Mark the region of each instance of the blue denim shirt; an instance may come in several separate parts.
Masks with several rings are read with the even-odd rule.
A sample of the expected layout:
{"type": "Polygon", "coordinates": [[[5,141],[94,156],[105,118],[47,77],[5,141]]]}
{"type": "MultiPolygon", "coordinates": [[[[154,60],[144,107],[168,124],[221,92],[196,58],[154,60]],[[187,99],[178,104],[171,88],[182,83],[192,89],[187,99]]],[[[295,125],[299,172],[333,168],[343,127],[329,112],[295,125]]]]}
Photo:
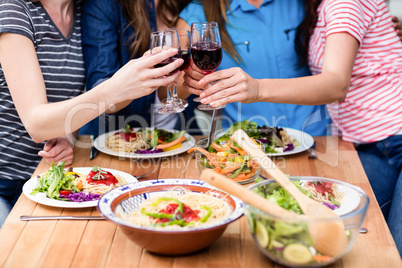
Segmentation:
{"type": "MultiPolygon", "coordinates": [[[[123,15],[121,6],[118,0],[84,0],[82,19],[82,39],[84,56],[86,73],[86,87],[88,91],[95,86],[109,78],[131,59],[130,46],[133,39],[134,30],[129,24],[123,15]]],[[[130,105],[119,111],[107,117],[107,132],[118,128],[117,124],[113,124],[119,116],[123,116],[124,120],[130,120],[131,127],[150,126],[151,118],[151,108],[155,100],[155,92],[151,94],[132,101],[130,105]]],[[[144,0],[148,8],[149,22],[152,31],[157,30],[156,21],[156,14],[155,5],[153,0],[144,0]]],[[[80,134],[98,134],[99,126],[99,120],[97,118],[81,128],[80,134]]],[[[186,118],[188,119],[194,116],[194,103],[189,100],[189,105],[185,112],[186,118]]],[[[198,129],[195,122],[189,127],[198,129]]],[[[136,55],[135,59],[142,55],[136,55]]]]}
{"type": "MultiPolygon", "coordinates": [[[[304,18],[303,0],[265,0],[258,9],[244,0],[231,0],[230,9],[227,13],[228,22],[226,28],[233,42],[243,61],[239,64],[225,51],[220,65],[217,70],[239,67],[248,74],[255,79],[272,78],[292,78],[310,75],[308,66],[298,67],[298,58],[295,50],[294,43],[297,27],[304,18]]],[[[293,128],[305,131],[310,134],[319,136],[327,134],[327,126],[330,122],[329,116],[325,109],[325,105],[309,106],[278,103],[257,102],[248,104],[236,103],[230,103],[223,109],[223,126],[227,127],[235,121],[242,121],[246,119],[255,121],[262,125],[280,126],[293,128]]],[[[180,15],[188,24],[199,21],[206,21],[203,6],[195,0],[183,10],[180,15]]]]}

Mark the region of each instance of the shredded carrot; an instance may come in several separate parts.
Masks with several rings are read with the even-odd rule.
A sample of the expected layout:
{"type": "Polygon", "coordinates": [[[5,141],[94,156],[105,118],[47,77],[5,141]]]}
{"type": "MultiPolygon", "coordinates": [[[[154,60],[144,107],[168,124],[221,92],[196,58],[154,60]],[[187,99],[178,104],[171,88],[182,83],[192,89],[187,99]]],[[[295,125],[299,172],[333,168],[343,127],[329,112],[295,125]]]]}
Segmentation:
{"type": "Polygon", "coordinates": [[[190,148],[187,152],[188,153],[190,153],[194,151],[197,151],[205,155],[209,155],[212,153],[210,153],[206,150],[204,148],[198,147],[194,147],[190,148]]]}
{"type": "Polygon", "coordinates": [[[326,262],[330,260],[331,260],[332,257],[328,255],[313,255],[313,259],[320,262],[326,262]]]}
{"type": "Polygon", "coordinates": [[[183,142],[187,139],[183,136],[182,136],[171,142],[163,144],[160,144],[155,147],[157,149],[165,149],[178,144],[183,142]]]}
{"type": "Polygon", "coordinates": [[[255,173],[251,173],[251,172],[247,174],[245,173],[241,173],[234,178],[232,179],[235,181],[241,181],[246,180],[253,176],[254,174],[255,173]]]}
{"type": "Polygon", "coordinates": [[[211,145],[212,149],[213,148],[218,152],[224,152],[225,150],[223,147],[218,145],[219,144],[213,143],[211,145]]]}

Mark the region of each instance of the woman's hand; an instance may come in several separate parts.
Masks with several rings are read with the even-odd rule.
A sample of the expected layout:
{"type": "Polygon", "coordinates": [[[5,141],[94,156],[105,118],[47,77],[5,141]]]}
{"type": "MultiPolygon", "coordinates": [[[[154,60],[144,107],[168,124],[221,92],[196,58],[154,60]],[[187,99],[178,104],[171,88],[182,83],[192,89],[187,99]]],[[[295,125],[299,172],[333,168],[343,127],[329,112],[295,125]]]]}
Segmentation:
{"type": "Polygon", "coordinates": [[[150,94],[158,88],[175,81],[179,76],[181,72],[179,71],[174,72],[178,68],[184,63],[183,59],[178,59],[169,64],[159,68],[154,68],[155,65],[177,54],[177,49],[169,49],[153,55],[147,54],[140,58],[131,60],[125,65],[108,80],[106,82],[110,83],[110,89],[113,89],[111,97],[118,99],[114,102],[117,103],[128,100],[136,99],[150,94]],[[168,75],[173,72],[175,73],[168,75]]]}
{"type": "Polygon", "coordinates": [[[191,59],[190,66],[188,67],[184,70],[185,74],[183,78],[183,83],[182,87],[189,93],[192,94],[199,95],[204,91],[200,89],[203,87],[201,87],[198,82],[205,76],[202,72],[202,71],[198,69],[195,65],[191,59]]]}
{"type": "Polygon", "coordinates": [[[66,165],[71,165],[73,161],[73,151],[74,145],[69,141],[67,137],[58,137],[60,138],[51,139],[46,142],[42,151],[41,151],[37,154],[42,157],[49,163],[55,162],[56,165],[60,162],[66,162],[66,165]]]}
{"type": "Polygon", "coordinates": [[[214,107],[220,106],[229,103],[237,102],[248,103],[259,101],[259,85],[258,80],[254,79],[242,70],[241,68],[236,67],[215,72],[206,76],[199,81],[198,86],[206,89],[199,95],[202,98],[201,103],[205,104],[209,104],[214,107]],[[212,83],[215,82],[214,84],[208,87],[208,83],[212,83]]]}
{"type": "Polygon", "coordinates": [[[398,17],[394,16],[392,16],[392,18],[393,26],[396,32],[399,37],[402,43],[402,28],[399,20],[398,17]]]}

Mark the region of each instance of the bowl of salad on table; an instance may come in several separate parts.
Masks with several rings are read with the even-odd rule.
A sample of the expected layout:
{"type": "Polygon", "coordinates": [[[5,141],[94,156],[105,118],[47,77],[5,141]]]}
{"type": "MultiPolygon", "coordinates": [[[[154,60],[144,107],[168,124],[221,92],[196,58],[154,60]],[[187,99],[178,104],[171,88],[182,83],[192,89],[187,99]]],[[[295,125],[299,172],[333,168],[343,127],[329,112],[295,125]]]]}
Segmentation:
{"type": "MultiPolygon", "coordinates": [[[[344,255],[352,248],[358,235],[367,211],[369,200],[367,194],[361,189],[348,183],[342,181],[326,178],[297,176],[299,177],[290,177],[293,184],[306,195],[326,206],[332,209],[340,217],[328,218],[291,218],[274,216],[259,210],[245,202],[245,214],[248,227],[258,248],[261,252],[272,260],[283,265],[291,267],[321,267],[333,263],[344,255]],[[342,222],[347,236],[347,242],[344,249],[337,256],[332,256],[324,254],[315,248],[314,241],[309,232],[308,225],[324,222],[333,221],[339,221],[339,218],[342,222]]],[[[255,184],[249,186],[248,189],[257,193],[272,202],[288,210],[298,214],[303,214],[298,204],[292,196],[277,183],[273,180],[261,180],[255,184]]]]}

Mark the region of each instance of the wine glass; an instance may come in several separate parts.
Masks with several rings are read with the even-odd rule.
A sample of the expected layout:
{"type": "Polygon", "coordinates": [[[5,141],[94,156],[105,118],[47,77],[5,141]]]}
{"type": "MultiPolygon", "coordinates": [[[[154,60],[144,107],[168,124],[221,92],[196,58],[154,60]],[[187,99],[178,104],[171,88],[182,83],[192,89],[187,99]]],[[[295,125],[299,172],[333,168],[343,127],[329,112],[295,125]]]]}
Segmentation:
{"type": "MultiPolygon", "coordinates": [[[[163,50],[168,49],[177,48],[179,53],[171,57],[162,61],[154,66],[154,68],[162,67],[172,62],[181,57],[181,52],[180,43],[177,31],[168,29],[162,32],[155,32],[151,33],[150,42],[150,53],[153,54],[159,53],[163,50]]],[[[167,98],[165,103],[162,108],[158,109],[158,113],[165,114],[169,114],[182,112],[185,109],[182,103],[177,101],[175,103],[172,93],[172,86],[170,83],[167,87],[167,98]]],[[[167,75],[170,75],[177,71],[180,68],[178,68],[167,75]]]]}
{"type": "MultiPolygon", "coordinates": [[[[178,56],[184,60],[184,62],[179,68],[179,70],[183,70],[189,65],[190,61],[190,33],[188,30],[180,28],[170,28],[171,30],[175,30],[177,33],[179,38],[180,46],[180,51],[178,56]]],[[[173,102],[178,104],[179,106],[180,104],[184,107],[188,107],[188,103],[185,99],[180,99],[177,94],[177,81],[175,81],[172,86],[172,90],[171,94],[173,99],[173,102]]],[[[164,105],[167,103],[167,99],[160,102],[164,105]]]]}
{"type": "MultiPolygon", "coordinates": [[[[192,23],[191,28],[191,56],[194,63],[204,74],[209,74],[214,72],[221,62],[222,58],[222,48],[218,24],[215,22],[198,22],[196,23],[192,23]]],[[[221,109],[225,107],[224,105],[217,107],[212,107],[208,104],[202,104],[197,107],[201,110],[212,110],[221,109]]]]}

